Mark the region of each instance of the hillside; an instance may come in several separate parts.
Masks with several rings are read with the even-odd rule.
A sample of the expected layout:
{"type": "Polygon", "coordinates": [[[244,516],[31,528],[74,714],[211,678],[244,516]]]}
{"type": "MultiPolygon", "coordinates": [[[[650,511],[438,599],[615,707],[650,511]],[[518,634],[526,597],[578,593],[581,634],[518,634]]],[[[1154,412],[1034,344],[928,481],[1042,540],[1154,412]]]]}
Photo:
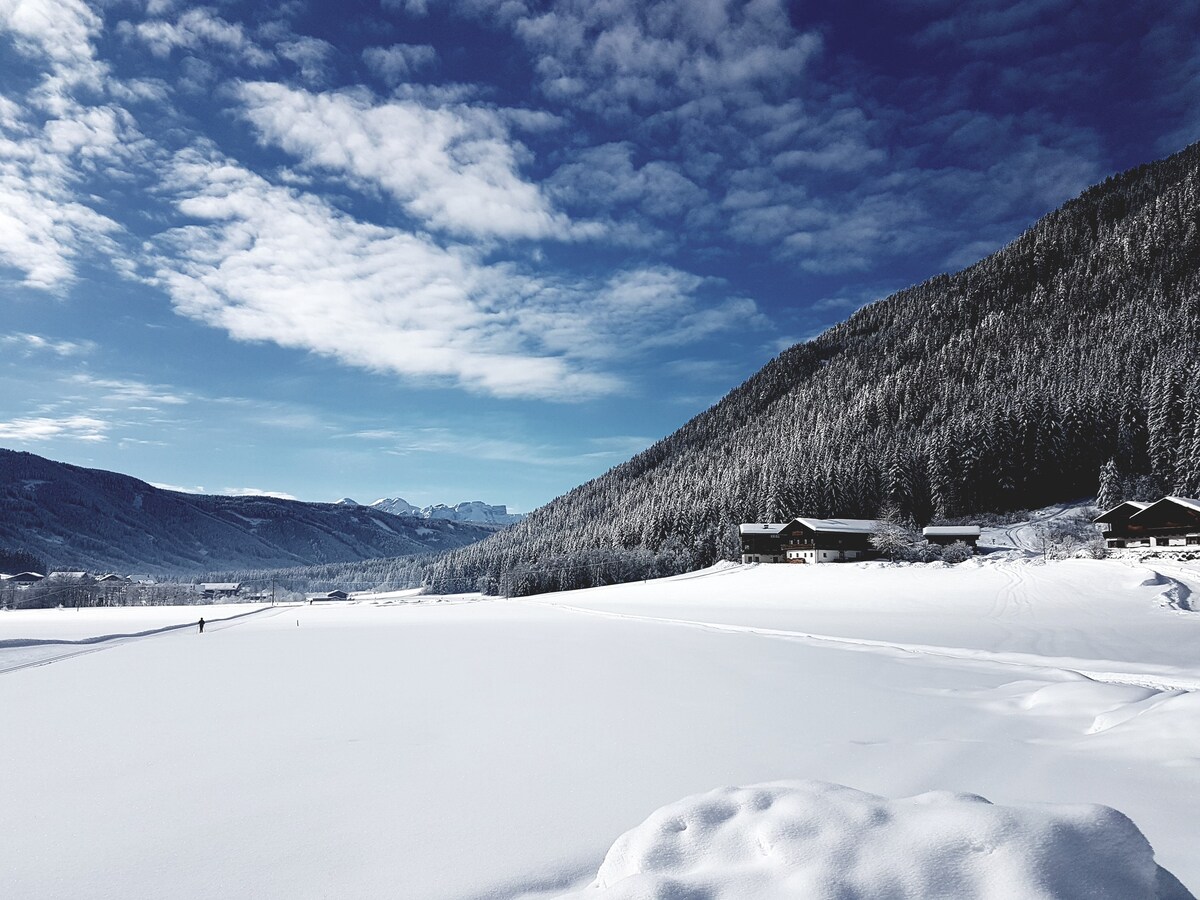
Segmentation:
{"type": "Polygon", "coordinates": [[[32,553],[54,567],[156,574],[188,574],[235,568],[264,568],[353,561],[376,557],[394,557],[458,547],[492,534],[495,529],[466,523],[398,517],[369,508],[307,503],[272,498],[193,495],[162,490],[127,475],[66,465],[31,454],[0,449],[0,546],[32,553]]]}
{"type": "Polygon", "coordinates": [[[436,589],[493,588],[505,578],[513,591],[525,593],[697,568],[735,552],[731,524],[751,520],[780,520],[797,514],[869,517],[889,503],[919,523],[968,513],[1039,506],[1099,492],[1102,504],[1115,497],[1200,494],[1200,271],[1200,144],[1171,157],[1110,178],[1048,215],[1009,245],[956,275],[940,275],[861,310],[817,338],[787,350],[714,406],[636,457],[546,505],[488,541],[448,554],[424,577],[436,589]]]}

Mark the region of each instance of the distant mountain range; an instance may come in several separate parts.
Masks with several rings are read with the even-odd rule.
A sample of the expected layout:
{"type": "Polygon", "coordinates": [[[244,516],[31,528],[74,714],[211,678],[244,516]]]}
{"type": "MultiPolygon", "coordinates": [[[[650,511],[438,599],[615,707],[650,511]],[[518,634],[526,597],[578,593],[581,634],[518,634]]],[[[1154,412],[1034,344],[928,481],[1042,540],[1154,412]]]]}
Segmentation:
{"type": "MultiPolygon", "coordinates": [[[[402,498],[382,498],[364,506],[396,515],[419,518],[502,526],[514,524],[526,518],[523,514],[508,513],[506,505],[491,505],[478,501],[467,501],[451,506],[444,504],[437,504],[424,507],[416,507],[402,498]]],[[[339,505],[348,506],[361,506],[351,498],[343,498],[335,502],[339,505]]]]}
{"type": "Polygon", "coordinates": [[[464,546],[495,533],[495,528],[460,519],[388,514],[372,507],[303,502],[264,497],[192,495],[159,489],[130,476],[58,463],[29,453],[0,449],[0,548],[34,554],[51,567],[163,575],[194,574],[233,569],[261,569],[404,556],[464,546]]]}

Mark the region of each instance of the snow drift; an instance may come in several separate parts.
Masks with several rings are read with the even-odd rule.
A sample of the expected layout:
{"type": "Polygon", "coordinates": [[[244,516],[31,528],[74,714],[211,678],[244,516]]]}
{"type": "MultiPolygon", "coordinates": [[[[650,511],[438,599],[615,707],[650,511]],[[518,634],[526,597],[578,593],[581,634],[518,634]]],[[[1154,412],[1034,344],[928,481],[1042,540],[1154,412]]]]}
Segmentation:
{"type": "Polygon", "coordinates": [[[1019,897],[1025,900],[1195,900],[1176,878],[1156,864],[1150,844],[1130,819],[1110,807],[1098,805],[998,806],[977,795],[933,792],[895,801],[839,785],[816,781],[781,781],[698,794],[662,808],[614,843],[591,886],[562,900],[725,900],[805,897],[814,900],[887,897],[891,900],[996,900],[1019,897]]]}

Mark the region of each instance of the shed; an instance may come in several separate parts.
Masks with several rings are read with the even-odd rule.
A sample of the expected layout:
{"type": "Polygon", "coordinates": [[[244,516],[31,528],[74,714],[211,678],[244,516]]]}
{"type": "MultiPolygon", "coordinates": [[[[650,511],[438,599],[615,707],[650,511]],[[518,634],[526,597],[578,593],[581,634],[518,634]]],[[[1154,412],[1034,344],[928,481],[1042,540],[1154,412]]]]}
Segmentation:
{"type": "Polygon", "coordinates": [[[922,529],[922,535],[930,543],[946,546],[956,542],[961,542],[972,548],[976,547],[981,534],[981,526],[928,526],[922,529]]]}

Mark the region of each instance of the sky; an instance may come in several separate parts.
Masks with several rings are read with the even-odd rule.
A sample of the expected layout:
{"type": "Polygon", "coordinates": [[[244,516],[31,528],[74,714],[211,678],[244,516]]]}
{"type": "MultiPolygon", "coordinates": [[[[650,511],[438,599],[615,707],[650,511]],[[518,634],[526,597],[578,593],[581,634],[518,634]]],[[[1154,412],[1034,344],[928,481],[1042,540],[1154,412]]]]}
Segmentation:
{"type": "Polygon", "coordinates": [[[774,2],[583,0],[321,0],[197,5],[177,0],[0,0],[0,446],[132,475],[163,487],[212,493],[269,493],[312,501],[400,496],[417,505],[478,499],[526,512],[623,461],[706,409],[786,347],[811,338],[868,302],[984,257],[1092,183],[1200,140],[1200,5],[1169,0],[930,0],[774,2]]]}

